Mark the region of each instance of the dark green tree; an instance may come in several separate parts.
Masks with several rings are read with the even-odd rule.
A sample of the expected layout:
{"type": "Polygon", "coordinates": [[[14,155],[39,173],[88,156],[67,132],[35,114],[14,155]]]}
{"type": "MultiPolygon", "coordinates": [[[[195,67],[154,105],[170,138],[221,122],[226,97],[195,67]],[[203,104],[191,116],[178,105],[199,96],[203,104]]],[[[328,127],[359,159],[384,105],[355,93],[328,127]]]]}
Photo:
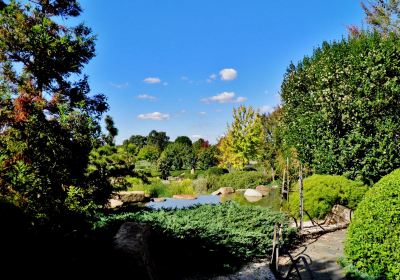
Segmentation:
{"type": "Polygon", "coordinates": [[[156,130],[152,130],[147,137],[147,144],[149,145],[153,145],[157,147],[162,151],[166,147],[169,142],[169,138],[166,134],[165,132],[157,132],[156,130]]]}
{"type": "Polygon", "coordinates": [[[118,134],[118,130],[115,126],[114,122],[111,116],[107,115],[105,118],[105,127],[108,133],[108,134],[104,136],[104,141],[109,145],[115,145],[115,138],[118,134]]]}
{"type": "Polygon", "coordinates": [[[130,143],[136,145],[136,148],[137,146],[139,150],[145,146],[146,144],[147,146],[147,138],[146,136],[138,135],[133,135],[128,139],[123,141],[124,146],[125,145],[130,143]]]}
{"type": "Polygon", "coordinates": [[[163,153],[160,157],[157,162],[157,168],[160,174],[161,179],[167,179],[170,174],[170,173],[172,166],[172,159],[167,156],[167,155],[163,153]]]}
{"type": "Polygon", "coordinates": [[[202,170],[206,170],[214,166],[218,165],[218,159],[217,155],[218,151],[216,146],[209,146],[211,147],[201,149],[196,156],[196,162],[197,168],[202,170]]]}
{"type": "Polygon", "coordinates": [[[306,57],[297,65],[290,65],[282,84],[281,95],[283,101],[284,119],[287,132],[285,138],[297,150],[300,160],[310,166],[318,173],[345,175],[352,179],[359,179],[370,184],[400,166],[400,142],[399,138],[400,124],[400,101],[399,97],[400,87],[399,79],[400,73],[400,39],[395,33],[387,37],[376,33],[350,38],[339,42],[325,43],[314,51],[311,57],[306,57]]]}
{"type": "Polygon", "coordinates": [[[184,144],[178,143],[170,143],[164,150],[161,155],[161,158],[167,158],[170,162],[171,168],[175,170],[188,169],[194,168],[195,166],[196,160],[192,147],[184,144]]]}
{"type": "Polygon", "coordinates": [[[95,139],[99,139],[100,135],[99,119],[108,108],[104,94],[89,95],[88,77],[82,74],[83,67],[95,54],[95,38],[88,27],[83,24],[70,27],[60,23],[57,17],[69,18],[79,16],[81,9],[77,1],[12,1],[0,1],[0,148],[1,152],[0,167],[0,191],[1,195],[31,214],[41,218],[50,218],[61,213],[66,209],[64,203],[70,186],[88,188],[85,172],[88,164],[89,154],[93,147],[95,139]]]}
{"type": "Polygon", "coordinates": [[[175,139],[175,143],[179,143],[184,144],[190,146],[192,146],[192,142],[190,138],[187,136],[179,136],[175,139]]]}

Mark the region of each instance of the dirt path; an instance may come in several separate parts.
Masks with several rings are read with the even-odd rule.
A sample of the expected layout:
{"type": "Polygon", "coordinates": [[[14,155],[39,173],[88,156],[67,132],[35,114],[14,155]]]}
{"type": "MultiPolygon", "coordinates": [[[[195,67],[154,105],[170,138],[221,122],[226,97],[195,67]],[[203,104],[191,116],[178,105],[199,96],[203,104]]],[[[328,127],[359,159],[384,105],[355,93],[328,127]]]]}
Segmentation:
{"type": "MultiPolygon", "coordinates": [[[[293,257],[295,257],[301,254],[305,256],[310,264],[310,267],[313,273],[314,279],[319,280],[333,280],[346,279],[343,271],[337,263],[337,259],[343,255],[343,245],[346,229],[336,231],[324,234],[307,240],[298,248],[291,253],[293,257]]],[[[302,279],[311,279],[304,268],[301,271],[302,279]]],[[[283,257],[280,261],[281,264],[287,263],[288,259],[283,257]]]]}

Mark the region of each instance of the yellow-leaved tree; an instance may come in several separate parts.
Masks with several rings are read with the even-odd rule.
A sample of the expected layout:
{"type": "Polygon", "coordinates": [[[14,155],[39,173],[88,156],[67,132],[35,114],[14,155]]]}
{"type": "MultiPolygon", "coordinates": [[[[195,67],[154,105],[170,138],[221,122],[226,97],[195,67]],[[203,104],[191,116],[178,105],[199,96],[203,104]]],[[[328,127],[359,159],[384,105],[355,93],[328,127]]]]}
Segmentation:
{"type": "Polygon", "coordinates": [[[218,144],[218,148],[220,152],[220,166],[230,169],[236,169],[241,170],[253,160],[256,161],[260,159],[264,136],[264,132],[260,115],[252,106],[247,107],[243,105],[238,108],[233,108],[233,116],[234,120],[230,126],[228,126],[227,131],[223,137],[220,140],[218,144]]]}

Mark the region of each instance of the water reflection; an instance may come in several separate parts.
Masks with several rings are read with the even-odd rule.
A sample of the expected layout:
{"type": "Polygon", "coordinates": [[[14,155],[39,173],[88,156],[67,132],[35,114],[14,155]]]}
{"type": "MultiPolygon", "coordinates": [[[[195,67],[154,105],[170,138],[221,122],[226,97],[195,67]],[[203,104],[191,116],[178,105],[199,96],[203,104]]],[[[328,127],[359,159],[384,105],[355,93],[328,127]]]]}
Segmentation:
{"type": "Polygon", "coordinates": [[[243,195],[243,193],[235,193],[227,195],[220,196],[208,195],[200,195],[197,199],[191,200],[182,200],[178,199],[168,198],[163,202],[150,202],[145,205],[148,207],[154,209],[171,209],[178,208],[176,209],[186,208],[197,205],[208,204],[216,204],[223,203],[227,201],[234,201],[242,205],[255,205],[263,207],[268,207],[274,210],[279,210],[280,204],[280,198],[278,189],[271,189],[265,197],[248,197],[243,195]]]}

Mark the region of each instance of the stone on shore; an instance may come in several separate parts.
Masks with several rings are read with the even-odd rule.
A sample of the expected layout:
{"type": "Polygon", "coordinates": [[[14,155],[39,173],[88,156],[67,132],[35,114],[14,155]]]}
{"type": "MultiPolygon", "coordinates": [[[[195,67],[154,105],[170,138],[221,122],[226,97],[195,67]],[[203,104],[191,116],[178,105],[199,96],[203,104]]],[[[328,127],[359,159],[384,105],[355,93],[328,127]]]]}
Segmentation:
{"type": "Polygon", "coordinates": [[[144,191],[120,191],[122,192],[118,192],[117,194],[121,202],[122,201],[124,203],[131,203],[140,202],[144,202],[146,199],[144,191]]]}
{"type": "Polygon", "coordinates": [[[244,196],[253,197],[261,197],[263,196],[262,193],[256,190],[252,189],[247,189],[244,194],[244,196]]]}
{"type": "Polygon", "coordinates": [[[109,199],[109,208],[115,208],[119,207],[123,205],[123,202],[117,199],[109,199]]]}
{"type": "Polygon", "coordinates": [[[236,191],[231,187],[225,187],[218,189],[219,190],[213,192],[212,195],[224,195],[233,193],[236,191]]]}
{"type": "Polygon", "coordinates": [[[192,200],[197,199],[197,196],[196,195],[180,194],[178,195],[173,195],[173,198],[176,199],[188,200],[192,200]]]}

